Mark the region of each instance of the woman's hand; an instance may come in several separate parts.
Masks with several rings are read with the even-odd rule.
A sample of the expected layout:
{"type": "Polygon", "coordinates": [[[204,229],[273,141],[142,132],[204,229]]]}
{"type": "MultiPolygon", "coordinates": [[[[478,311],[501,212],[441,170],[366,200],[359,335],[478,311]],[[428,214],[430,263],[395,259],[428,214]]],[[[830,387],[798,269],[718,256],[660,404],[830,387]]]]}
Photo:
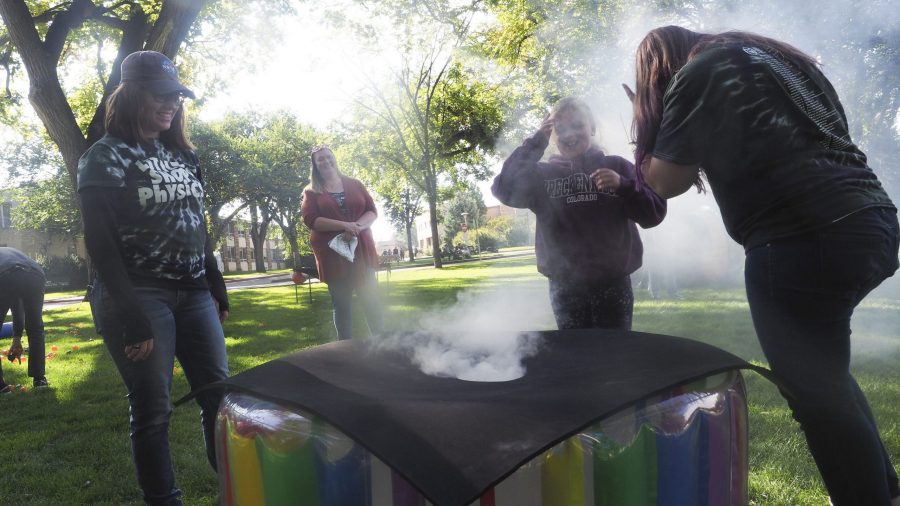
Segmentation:
{"type": "Polygon", "coordinates": [[[358,223],[354,222],[344,222],[344,231],[343,233],[344,239],[348,241],[354,237],[358,236],[361,233],[362,229],[358,223]]]}
{"type": "Polygon", "coordinates": [[[127,345],[125,347],[125,354],[128,359],[136,362],[146,360],[150,355],[154,346],[154,341],[152,338],[138,343],[127,345]]]}
{"type": "Polygon", "coordinates": [[[548,114],[543,121],[538,131],[550,136],[555,125],[555,121],[554,117],[550,114],[548,114]]]}
{"type": "Polygon", "coordinates": [[[12,362],[17,359],[21,365],[21,358],[24,352],[24,350],[21,342],[21,338],[14,338],[10,347],[7,354],[8,360],[12,362]]]}
{"type": "Polygon", "coordinates": [[[614,192],[617,191],[621,184],[621,178],[619,174],[611,169],[602,168],[594,171],[590,176],[596,186],[600,190],[610,190],[614,192]]]}
{"type": "Polygon", "coordinates": [[[220,323],[224,323],[224,322],[229,316],[229,311],[227,310],[221,310],[219,301],[217,299],[213,298],[217,313],[219,316],[220,323]]]}

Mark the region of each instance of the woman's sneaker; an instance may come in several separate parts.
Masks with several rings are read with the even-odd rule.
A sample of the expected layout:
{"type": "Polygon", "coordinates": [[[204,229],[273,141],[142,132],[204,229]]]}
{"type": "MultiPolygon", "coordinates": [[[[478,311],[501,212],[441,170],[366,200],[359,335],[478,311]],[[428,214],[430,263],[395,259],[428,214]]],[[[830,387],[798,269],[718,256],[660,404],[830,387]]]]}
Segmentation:
{"type": "Polygon", "coordinates": [[[0,383],[0,394],[7,394],[12,393],[14,388],[13,385],[4,383],[0,383]]]}
{"type": "Polygon", "coordinates": [[[49,387],[49,383],[45,376],[43,376],[39,378],[34,378],[33,383],[33,387],[36,388],[44,388],[49,387]]]}

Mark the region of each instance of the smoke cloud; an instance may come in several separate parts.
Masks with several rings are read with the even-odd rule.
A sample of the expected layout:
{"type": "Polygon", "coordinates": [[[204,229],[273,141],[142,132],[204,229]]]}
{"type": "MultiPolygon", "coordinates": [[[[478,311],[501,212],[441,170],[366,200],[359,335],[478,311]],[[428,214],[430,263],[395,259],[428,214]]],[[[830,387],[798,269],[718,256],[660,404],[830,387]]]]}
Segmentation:
{"type": "Polygon", "coordinates": [[[456,303],[447,309],[435,309],[421,318],[417,325],[419,330],[391,335],[372,343],[376,349],[388,349],[404,353],[426,374],[472,381],[509,381],[523,376],[526,372],[522,364],[523,359],[534,355],[539,351],[541,340],[539,334],[527,331],[543,328],[554,328],[550,304],[545,283],[531,283],[526,286],[484,291],[466,291],[458,294],[456,303]]]}
{"type": "MultiPolygon", "coordinates": [[[[677,13],[662,13],[652,2],[626,2],[608,39],[587,41],[579,49],[566,40],[564,50],[576,52],[567,61],[594,69],[584,83],[573,85],[572,81],[560,81],[554,85],[561,93],[583,97],[593,110],[597,124],[596,142],[606,153],[633,159],[631,140],[632,107],[621,88],[622,82],[634,87],[634,60],[636,47],[650,29],[673,23],[699,32],[714,33],[732,30],[748,31],[786,41],[817,58],[840,96],[850,123],[852,137],[868,155],[873,168],[895,200],[900,202],[900,176],[888,162],[896,159],[900,128],[900,102],[886,97],[894,80],[883,77],[896,71],[896,62],[891,63],[872,48],[884,42],[883,54],[896,54],[900,33],[900,17],[885,14],[896,10],[896,1],[825,0],[812,9],[809,3],[801,0],[757,0],[743,2],[723,1],[685,4],[677,13]],[[862,123],[877,112],[891,119],[877,123],[894,132],[879,137],[862,129],[862,123]],[[872,107],[872,97],[882,97],[878,106],[872,107]]],[[[644,268],[634,275],[637,281],[656,274],[681,286],[738,286],[742,285],[743,251],[725,232],[717,205],[711,193],[699,194],[691,190],[686,194],[669,201],[668,217],[660,226],[640,232],[645,245],[644,268]]],[[[559,41],[559,27],[583,25],[583,21],[566,18],[566,10],[547,11],[547,32],[537,34],[536,40],[559,41]]],[[[510,124],[507,139],[511,142],[500,147],[507,154],[521,143],[523,126],[510,124]]],[[[520,118],[521,123],[531,124],[528,132],[536,129],[541,117],[520,118]]],[[[892,279],[887,283],[900,285],[900,280],[892,279]]]]}

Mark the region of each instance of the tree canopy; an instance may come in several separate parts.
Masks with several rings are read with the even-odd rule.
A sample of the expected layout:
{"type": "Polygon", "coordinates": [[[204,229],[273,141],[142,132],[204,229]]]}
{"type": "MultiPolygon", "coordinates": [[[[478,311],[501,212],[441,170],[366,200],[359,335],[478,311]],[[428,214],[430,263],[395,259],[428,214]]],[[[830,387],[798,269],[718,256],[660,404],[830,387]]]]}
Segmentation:
{"type": "MultiPolygon", "coordinates": [[[[667,23],[707,32],[745,28],[788,41],[818,58],[842,98],[854,137],[889,190],[900,187],[900,171],[893,166],[900,140],[900,25],[890,0],[833,0],[822,13],[811,12],[803,1],[655,0],[336,0],[303,10],[332,30],[353,33],[361,48],[386,47],[380,76],[357,68],[352,77],[366,85],[347,99],[355,105],[326,129],[313,130],[303,112],[248,112],[239,105],[219,120],[195,123],[190,129],[202,163],[213,236],[220,232],[225,210],[252,209],[261,236],[268,222],[277,223],[295,251],[304,247],[297,212],[309,168],[308,149],[315,140],[339,139],[337,150],[343,165],[379,195],[390,219],[405,231],[410,246],[414,219],[427,211],[434,241],[439,241],[439,212],[443,205],[475,182],[488,179],[506,154],[537,126],[555,100],[567,95],[581,95],[593,106],[596,119],[620,138],[613,152],[627,158],[631,109],[619,85],[634,81],[634,49],[647,30],[667,23]]],[[[284,34],[270,28],[273,17],[292,15],[303,0],[0,0],[0,66],[6,81],[0,97],[0,121],[25,132],[29,102],[46,133],[25,135],[3,146],[5,162],[20,168],[19,179],[33,179],[19,195],[24,205],[59,210],[59,223],[44,220],[48,213],[30,213],[19,225],[77,232],[64,208],[75,200],[61,195],[53,205],[47,198],[66,177],[72,185],[78,156],[102,133],[103,100],[119,81],[119,63],[132,50],[155,49],[175,58],[183,80],[212,94],[227,88],[235,76],[262,70],[255,55],[282,44],[284,34]],[[27,103],[20,91],[27,76],[27,103]],[[242,57],[249,44],[256,50],[242,57]]],[[[205,110],[204,97],[189,108],[192,118],[205,110]]]]}

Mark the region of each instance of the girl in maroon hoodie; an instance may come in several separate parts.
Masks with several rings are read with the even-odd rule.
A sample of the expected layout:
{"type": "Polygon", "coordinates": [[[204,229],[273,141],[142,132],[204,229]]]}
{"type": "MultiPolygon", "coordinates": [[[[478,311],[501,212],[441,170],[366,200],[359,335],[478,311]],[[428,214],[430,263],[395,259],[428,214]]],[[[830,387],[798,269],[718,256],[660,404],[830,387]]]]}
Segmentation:
{"type": "Polygon", "coordinates": [[[538,270],[548,278],[553,311],[559,328],[631,328],[633,301],[630,274],[641,266],[643,248],[635,223],[647,228],[660,224],[666,214],[666,203],[648,187],[638,181],[633,164],[618,156],[607,156],[592,142],[596,129],[591,109],[579,98],[568,97],[559,101],[536,133],[527,139],[506,160],[492,187],[493,194],[505,205],[533,210],[537,219],[535,243],[538,270]],[[544,162],[540,162],[552,136],[559,151],[544,162]]]}

